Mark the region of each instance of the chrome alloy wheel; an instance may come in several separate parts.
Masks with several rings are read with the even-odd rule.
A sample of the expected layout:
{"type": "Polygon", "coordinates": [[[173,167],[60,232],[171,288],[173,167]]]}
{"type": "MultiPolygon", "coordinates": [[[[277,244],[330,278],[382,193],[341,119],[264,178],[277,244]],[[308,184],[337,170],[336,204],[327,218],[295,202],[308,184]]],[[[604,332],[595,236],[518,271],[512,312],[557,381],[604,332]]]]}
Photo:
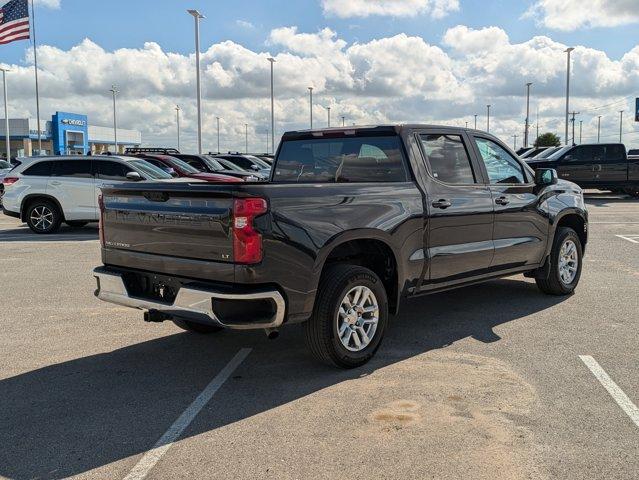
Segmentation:
{"type": "Polygon", "coordinates": [[[560,250],[558,263],[559,267],[559,275],[561,280],[564,285],[570,285],[574,280],[577,274],[578,264],[578,251],[573,239],[567,239],[563,244],[560,250]]]}
{"type": "Polygon", "coordinates": [[[356,352],[363,350],[371,343],[377,329],[379,317],[379,308],[377,299],[372,290],[364,286],[356,286],[349,291],[345,296],[342,301],[337,314],[336,323],[338,335],[343,346],[349,351],[356,352]]]}
{"type": "Polygon", "coordinates": [[[31,212],[30,217],[31,223],[36,230],[45,231],[49,229],[53,223],[54,219],[54,214],[47,206],[41,205],[34,208],[31,212]]]}

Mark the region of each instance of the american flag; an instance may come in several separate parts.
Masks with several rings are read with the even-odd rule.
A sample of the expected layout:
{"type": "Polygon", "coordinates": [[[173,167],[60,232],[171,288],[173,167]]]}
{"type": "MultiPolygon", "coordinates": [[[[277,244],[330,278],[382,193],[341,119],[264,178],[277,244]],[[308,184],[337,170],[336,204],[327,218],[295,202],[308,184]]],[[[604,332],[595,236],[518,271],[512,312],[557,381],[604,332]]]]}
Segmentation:
{"type": "Polygon", "coordinates": [[[9,0],[0,10],[0,44],[5,44],[13,41],[26,39],[30,39],[29,26],[29,19],[28,0],[9,0]]]}

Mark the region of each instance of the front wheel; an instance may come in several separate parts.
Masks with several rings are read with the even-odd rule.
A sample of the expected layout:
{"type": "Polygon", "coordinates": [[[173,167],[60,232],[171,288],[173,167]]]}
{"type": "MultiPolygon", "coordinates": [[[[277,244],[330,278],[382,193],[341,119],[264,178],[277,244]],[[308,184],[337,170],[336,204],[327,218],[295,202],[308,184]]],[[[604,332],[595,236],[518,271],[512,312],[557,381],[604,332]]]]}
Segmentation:
{"type": "Polygon", "coordinates": [[[313,315],[305,324],[305,335],[307,343],[314,357],[324,363],[342,368],[353,368],[363,365],[371,359],[379,347],[388,322],[388,303],[385,288],[378,276],[368,268],[352,265],[337,265],[329,267],[322,277],[319,287],[313,315]]]}
{"type": "Polygon", "coordinates": [[[553,243],[552,251],[548,260],[550,263],[550,269],[548,278],[535,280],[538,286],[542,292],[554,295],[566,295],[570,294],[575,290],[580,278],[582,266],[582,247],[579,237],[572,228],[562,227],[557,230],[553,243]]]}

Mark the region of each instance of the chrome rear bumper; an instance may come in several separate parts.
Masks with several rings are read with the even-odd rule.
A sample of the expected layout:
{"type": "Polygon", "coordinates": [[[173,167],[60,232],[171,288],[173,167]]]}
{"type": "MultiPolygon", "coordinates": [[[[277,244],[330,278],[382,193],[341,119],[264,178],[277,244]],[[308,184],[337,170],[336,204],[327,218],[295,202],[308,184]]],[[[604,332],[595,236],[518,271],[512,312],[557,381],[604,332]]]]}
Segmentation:
{"type": "Polygon", "coordinates": [[[106,272],[101,268],[96,268],[93,273],[98,285],[94,295],[101,300],[112,303],[145,311],[158,311],[172,317],[188,319],[221,326],[225,328],[242,330],[255,329],[272,329],[277,328],[283,323],[285,310],[285,300],[279,292],[274,290],[237,294],[224,293],[205,289],[181,287],[172,304],[163,303],[135,297],[129,296],[121,275],[116,273],[106,272]],[[258,322],[234,323],[225,323],[214,313],[214,299],[223,300],[271,300],[274,305],[274,315],[266,321],[258,322]]]}

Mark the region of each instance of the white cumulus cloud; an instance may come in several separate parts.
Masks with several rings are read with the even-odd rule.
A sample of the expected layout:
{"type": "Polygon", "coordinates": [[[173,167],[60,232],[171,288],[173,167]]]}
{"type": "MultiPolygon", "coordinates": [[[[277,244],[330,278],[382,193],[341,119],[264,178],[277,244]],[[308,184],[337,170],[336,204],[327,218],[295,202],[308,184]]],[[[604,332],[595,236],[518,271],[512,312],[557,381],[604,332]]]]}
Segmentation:
{"type": "Polygon", "coordinates": [[[41,6],[53,9],[57,9],[61,8],[61,0],[34,0],[34,5],[39,6],[41,6]]]}
{"type": "Polygon", "coordinates": [[[404,17],[410,17],[422,14],[427,14],[434,18],[441,18],[452,12],[459,10],[459,0],[322,0],[322,6],[325,14],[342,18],[359,17],[366,17],[374,15],[404,17]]]}
{"type": "Polygon", "coordinates": [[[613,27],[635,23],[639,23],[639,3],[635,0],[537,0],[524,16],[537,18],[539,22],[548,28],[565,31],[572,31],[585,27],[613,27]]]}

